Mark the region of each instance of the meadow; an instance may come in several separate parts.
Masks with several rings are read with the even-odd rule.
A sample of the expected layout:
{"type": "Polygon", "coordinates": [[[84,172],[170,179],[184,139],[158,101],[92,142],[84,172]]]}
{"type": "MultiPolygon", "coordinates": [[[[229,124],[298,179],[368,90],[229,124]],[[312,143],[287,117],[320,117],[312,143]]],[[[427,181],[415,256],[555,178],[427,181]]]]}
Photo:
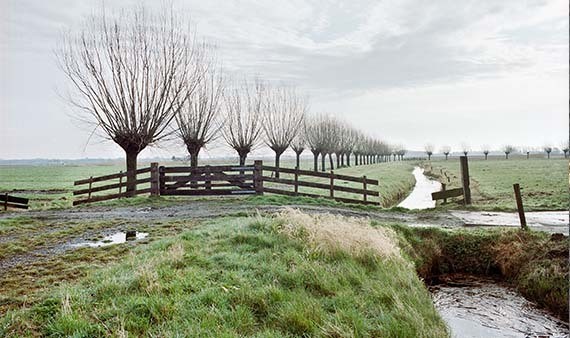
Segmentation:
{"type": "MultiPolygon", "coordinates": [[[[507,160],[503,157],[491,157],[487,160],[477,157],[469,158],[469,167],[471,182],[473,208],[481,210],[498,211],[512,211],[516,210],[513,188],[513,184],[517,183],[521,186],[525,210],[568,210],[569,202],[568,160],[560,157],[554,157],[550,159],[518,157],[513,157],[507,160]]],[[[424,163],[428,175],[435,177],[450,188],[461,187],[459,161],[456,157],[448,160],[440,159],[424,163]],[[450,178],[450,183],[445,176],[445,172],[450,178]]],[[[457,208],[457,205],[452,203],[445,207],[457,208]]]]}
{"type": "MultiPolygon", "coordinates": [[[[73,199],[74,181],[81,179],[115,173],[124,170],[124,164],[119,161],[97,165],[4,166],[0,166],[0,191],[14,192],[15,195],[30,198],[31,209],[44,209],[70,207],[73,199]]],[[[369,187],[380,192],[380,198],[370,198],[385,207],[393,206],[410,192],[415,182],[412,173],[415,163],[411,161],[404,161],[335,169],[335,173],[360,177],[364,175],[371,179],[379,179],[379,187],[369,187]]],[[[321,194],[326,196],[326,191],[301,186],[300,192],[321,194]]],[[[312,160],[304,159],[301,163],[301,169],[308,170],[312,169],[312,160]]],[[[300,177],[304,180],[321,183],[328,183],[328,179],[318,178],[300,177]]],[[[294,160],[286,158],[282,161],[282,167],[294,168],[294,160]]],[[[219,165],[233,163],[227,161],[206,161],[201,164],[219,165]]],[[[179,162],[160,162],[161,165],[181,166],[186,164],[179,162]]],[[[357,195],[340,192],[339,197],[363,198],[357,195]]],[[[351,187],[362,188],[362,184],[350,182],[346,186],[351,187]]],[[[149,162],[139,162],[139,167],[149,166],[149,162]]],[[[272,161],[264,158],[264,165],[272,165],[272,161]]],[[[282,174],[282,178],[291,178],[292,175],[282,174]]],[[[166,200],[179,200],[176,198],[166,198],[166,200]]]]}
{"type": "MultiPolygon", "coordinates": [[[[516,211],[512,185],[519,182],[522,188],[525,210],[566,210],[568,206],[568,160],[559,157],[553,159],[514,157],[506,161],[503,157],[489,157],[489,161],[478,157],[469,157],[469,163],[473,204],[470,209],[497,211],[516,211]]],[[[12,192],[16,195],[31,198],[31,209],[44,209],[70,207],[73,199],[73,181],[90,177],[114,173],[124,170],[124,164],[118,161],[96,165],[0,166],[0,191],[12,192]]],[[[460,187],[460,179],[459,160],[455,157],[447,160],[437,158],[430,161],[402,161],[347,167],[333,170],[335,173],[349,175],[358,177],[362,176],[379,181],[379,186],[368,186],[372,189],[379,191],[380,197],[369,197],[369,200],[378,202],[381,207],[388,208],[395,206],[410,193],[415,183],[412,173],[414,167],[420,165],[427,169],[426,174],[446,184],[448,188],[460,187]]],[[[306,187],[300,187],[299,192],[327,195],[327,191],[306,187]]],[[[460,209],[464,208],[461,204],[451,203],[444,205],[438,203],[438,209],[460,209]]],[[[328,179],[299,176],[301,180],[328,184],[328,179]]],[[[305,157],[301,163],[301,169],[310,170],[313,162],[305,157]]],[[[282,167],[294,167],[294,161],[290,158],[283,158],[282,167]]],[[[341,192],[336,196],[362,199],[363,196],[341,192]]],[[[347,187],[362,188],[362,183],[343,182],[347,187]]],[[[226,160],[202,163],[215,165],[233,163],[226,160]]],[[[180,162],[165,162],[160,165],[186,165],[180,162]]],[[[179,201],[181,198],[164,198],[165,203],[179,201]]],[[[282,173],[280,177],[292,179],[292,175],[282,173]]],[[[271,159],[265,158],[264,165],[272,165],[271,159]]],[[[265,182],[266,186],[279,186],[279,184],[265,182]]],[[[139,167],[148,166],[148,162],[140,162],[139,167]]],[[[131,204],[126,200],[122,200],[122,204],[131,204]]],[[[293,189],[290,185],[285,189],[293,189]]]]}

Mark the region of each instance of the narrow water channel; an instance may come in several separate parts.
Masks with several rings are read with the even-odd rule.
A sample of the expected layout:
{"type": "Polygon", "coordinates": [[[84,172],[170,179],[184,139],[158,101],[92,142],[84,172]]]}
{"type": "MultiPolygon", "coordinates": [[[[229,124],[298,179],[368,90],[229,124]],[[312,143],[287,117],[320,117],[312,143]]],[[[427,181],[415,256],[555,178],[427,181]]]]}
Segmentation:
{"type": "Polygon", "coordinates": [[[442,283],[430,287],[434,303],[440,314],[447,324],[454,338],[505,337],[519,338],[536,337],[569,337],[568,324],[557,319],[546,312],[537,308],[514,290],[491,279],[461,275],[448,275],[443,277],[442,283]]]}
{"type": "Polygon", "coordinates": [[[412,191],[398,206],[409,209],[425,209],[434,208],[436,204],[431,198],[431,194],[441,190],[441,184],[438,182],[430,179],[424,175],[424,169],[415,166],[413,173],[416,183],[412,191]]]}
{"type": "MultiPolygon", "coordinates": [[[[507,337],[512,338],[545,337],[569,337],[568,323],[563,322],[540,309],[520,295],[517,291],[493,279],[461,275],[447,275],[441,277],[440,282],[436,285],[429,287],[433,297],[434,304],[447,324],[454,338],[482,338],[507,337]]],[[[398,205],[408,209],[427,209],[435,207],[435,202],[431,198],[431,194],[441,190],[441,184],[425,176],[422,168],[416,167],[413,172],[416,182],[413,190],[407,198],[398,205]]],[[[494,224],[507,224],[496,218],[494,224]]]]}

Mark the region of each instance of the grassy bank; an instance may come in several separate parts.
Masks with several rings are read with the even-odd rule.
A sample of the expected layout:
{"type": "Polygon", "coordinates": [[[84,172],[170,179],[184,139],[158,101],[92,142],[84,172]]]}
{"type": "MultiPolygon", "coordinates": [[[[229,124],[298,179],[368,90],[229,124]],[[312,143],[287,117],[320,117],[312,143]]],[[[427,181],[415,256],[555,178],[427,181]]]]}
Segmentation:
{"type": "Polygon", "coordinates": [[[0,335],[105,336],[174,336],[178,334],[193,336],[232,337],[236,336],[275,337],[311,336],[322,337],[372,336],[379,337],[447,337],[446,328],[433,306],[428,292],[416,274],[412,263],[402,257],[390,229],[376,230],[361,222],[298,217],[296,222],[286,215],[278,218],[227,218],[213,220],[175,236],[171,236],[140,246],[126,249],[119,262],[102,268],[88,270],[83,278],[48,291],[34,304],[7,312],[0,321],[0,335]],[[330,236],[330,231],[345,234],[341,236],[330,236]]]}
{"type": "MultiPolygon", "coordinates": [[[[513,188],[513,184],[517,182],[521,185],[525,210],[568,210],[568,160],[562,158],[542,159],[529,159],[517,157],[508,160],[497,158],[486,160],[479,158],[469,159],[469,167],[471,182],[473,208],[495,211],[516,211],[513,188]]],[[[461,187],[460,177],[459,160],[454,158],[447,161],[443,160],[435,160],[424,164],[430,176],[435,177],[450,188],[461,187]],[[451,178],[450,182],[445,178],[444,173],[451,178]]],[[[449,207],[456,208],[458,204],[450,204],[449,207]]]]}
{"type": "Polygon", "coordinates": [[[446,230],[433,228],[411,228],[403,226],[392,226],[401,237],[401,247],[415,264],[419,275],[428,280],[440,274],[459,272],[472,274],[500,276],[515,287],[519,292],[530,300],[549,310],[562,319],[568,320],[568,291],[569,287],[568,252],[569,241],[567,237],[553,237],[541,232],[513,230],[483,229],[446,230]]]}

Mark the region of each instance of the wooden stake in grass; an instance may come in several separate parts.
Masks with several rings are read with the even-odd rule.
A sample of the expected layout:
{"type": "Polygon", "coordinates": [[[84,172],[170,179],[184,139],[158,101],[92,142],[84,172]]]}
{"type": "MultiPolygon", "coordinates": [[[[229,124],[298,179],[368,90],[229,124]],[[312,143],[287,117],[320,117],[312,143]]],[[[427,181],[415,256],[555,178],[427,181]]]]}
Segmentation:
{"type": "Polygon", "coordinates": [[[467,205],[471,205],[471,200],[470,181],[469,176],[468,161],[467,156],[460,156],[460,162],[461,174],[462,184],[464,196],[464,204],[467,205]]]}
{"type": "Polygon", "coordinates": [[[518,183],[513,185],[516,200],[517,208],[521,225],[521,228],[524,230],[528,229],[525,216],[521,193],[520,185],[518,183]]]}

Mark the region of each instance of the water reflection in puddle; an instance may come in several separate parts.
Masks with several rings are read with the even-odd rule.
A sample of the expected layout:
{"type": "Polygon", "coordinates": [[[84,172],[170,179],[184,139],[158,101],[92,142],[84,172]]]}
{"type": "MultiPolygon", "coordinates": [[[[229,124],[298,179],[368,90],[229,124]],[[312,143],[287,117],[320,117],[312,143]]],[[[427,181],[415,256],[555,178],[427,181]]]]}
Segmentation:
{"type": "Polygon", "coordinates": [[[120,244],[129,241],[139,240],[147,237],[149,233],[141,232],[136,232],[136,237],[131,237],[127,240],[126,232],[121,231],[105,237],[102,240],[93,242],[88,242],[88,241],[80,243],[75,244],[72,246],[80,247],[84,246],[95,247],[99,247],[111,245],[116,244],[120,244]]]}
{"type": "Polygon", "coordinates": [[[403,208],[412,209],[423,209],[434,208],[436,204],[432,199],[431,194],[441,190],[441,184],[438,182],[427,178],[424,174],[424,169],[416,167],[413,171],[416,183],[412,191],[398,206],[403,208]]]}
{"type": "Polygon", "coordinates": [[[547,312],[537,309],[533,304],[522,297],[514,290],[496,283],[492,280],[488,280],[463,276],[459,279],[453,277],[453,282],[430,287],[435,305],[442,317],[451,329],[452,337],[470,338],[481,337],[511,337],[515,338],[540,337],[569,337],[568,325],[551,316],[547,312]]]}

